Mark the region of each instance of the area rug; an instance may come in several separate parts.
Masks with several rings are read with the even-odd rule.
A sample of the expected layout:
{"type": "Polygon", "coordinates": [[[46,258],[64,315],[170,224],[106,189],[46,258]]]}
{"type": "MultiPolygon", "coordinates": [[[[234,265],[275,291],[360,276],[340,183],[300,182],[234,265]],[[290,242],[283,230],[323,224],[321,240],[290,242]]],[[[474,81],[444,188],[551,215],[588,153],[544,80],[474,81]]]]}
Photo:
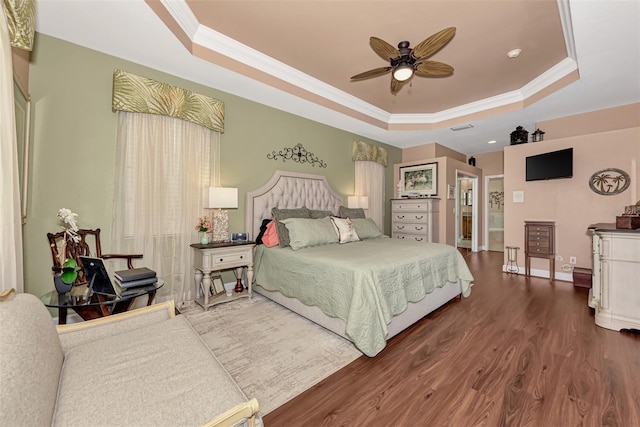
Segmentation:
{"type": "Polygon", "coordinates": [[[352,343],[258,294],[254,294],[253,301],[245,298],[214,306],[205,311],[198,304],[192,304],[180,310],[247,396],[259,400],[261,414],[265,415],[280,406],[362,355],[352,343]]]}

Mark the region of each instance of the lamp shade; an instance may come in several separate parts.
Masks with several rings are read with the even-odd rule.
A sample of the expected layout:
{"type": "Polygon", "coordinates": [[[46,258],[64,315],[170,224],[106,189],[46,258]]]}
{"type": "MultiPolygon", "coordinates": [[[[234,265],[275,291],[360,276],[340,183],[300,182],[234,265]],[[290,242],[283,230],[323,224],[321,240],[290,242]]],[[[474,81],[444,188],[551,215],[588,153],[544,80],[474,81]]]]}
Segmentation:
{"type": "Polygon", "coordinates": [[[209,198],[207,208],[238,208],[238,188],[216,187],[209,187],[209,198]]]}
{"type": "Polygon", "coordinates": [[[359,208],[368,209],[368,197],[366,196],[348,196],[347,205],[348,203],[348,208],[359,208]]]}

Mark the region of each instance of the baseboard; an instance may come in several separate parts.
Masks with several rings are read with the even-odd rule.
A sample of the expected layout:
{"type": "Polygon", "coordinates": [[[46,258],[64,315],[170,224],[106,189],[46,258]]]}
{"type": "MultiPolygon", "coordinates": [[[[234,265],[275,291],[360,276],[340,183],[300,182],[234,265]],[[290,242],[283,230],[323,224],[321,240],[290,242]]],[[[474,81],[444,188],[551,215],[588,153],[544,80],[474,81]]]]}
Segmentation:
{"type": "MultiPolygon", "coordinates": [[[[532,269],[531,268],[530,273],[531,277],[550,278],[549,270],[532,269]]],[[[573,277],[571,273],[555,272],[555,280],[557,280],[569,282],[573,283],[573,277]]],[[[525,275],[525,268],[519,266],[517,274],[521,275],[525,275]]],[[[502,271],[507,273],[507,265],[502,265],[502,271]]]]}

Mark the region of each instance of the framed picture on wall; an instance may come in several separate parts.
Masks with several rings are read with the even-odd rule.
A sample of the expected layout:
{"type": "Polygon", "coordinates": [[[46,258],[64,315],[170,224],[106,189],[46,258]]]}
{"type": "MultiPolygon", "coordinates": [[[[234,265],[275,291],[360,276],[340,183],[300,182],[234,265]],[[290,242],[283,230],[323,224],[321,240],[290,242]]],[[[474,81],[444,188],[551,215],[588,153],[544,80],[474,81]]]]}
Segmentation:
{"type": "Polygon", "coordinates": [[[447,199],[455,199],[455,186],[449,184],[447,187],[448,191],[447,195],[447,199]]]}
{"type": "Polygon", "coordinates": [[[400,173],[399,182],[399,197],[426,197],[437,196],[437,163],[408,166],[399,168],[400,173]]]}

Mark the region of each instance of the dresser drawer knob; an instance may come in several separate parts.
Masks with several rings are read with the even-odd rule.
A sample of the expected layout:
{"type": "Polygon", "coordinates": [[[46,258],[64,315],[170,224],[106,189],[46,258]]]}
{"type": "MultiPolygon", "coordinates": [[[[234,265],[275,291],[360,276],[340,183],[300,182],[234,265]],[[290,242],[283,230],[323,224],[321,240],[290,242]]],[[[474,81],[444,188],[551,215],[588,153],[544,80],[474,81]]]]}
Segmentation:
{"type": "Polygon", "coordinates": [[[422,226],[418,227],[415,227],[415,230],[419,231],[424,229],[423,228],[422,226]]]}
{"type": "Polygon", "coordinates": [[[424,239],[422,238],[415,238],[416,241],[421,241],[424,239]]]}
{"type": "Polygon", "coordinates": [[[398,215],[397,218],[399,219],[403,219],[406,217],[403,215],[398,215]]]}
{"type": "Polygon", "coordinates": [[[222,262],[223,262],[223,258],[220,258],[219,261],[222,262]]]}
{"type": "Polygon", "coordinates": [[[416,219],[422,219],[425,217],[422,215],[418,216],[416,216],[416,219]]]}
{"type": "Polygon", "coordinates": [[[396,227],[400,230],[401,230],[405,228],[403,225],[399,225],[396,227]]]}

